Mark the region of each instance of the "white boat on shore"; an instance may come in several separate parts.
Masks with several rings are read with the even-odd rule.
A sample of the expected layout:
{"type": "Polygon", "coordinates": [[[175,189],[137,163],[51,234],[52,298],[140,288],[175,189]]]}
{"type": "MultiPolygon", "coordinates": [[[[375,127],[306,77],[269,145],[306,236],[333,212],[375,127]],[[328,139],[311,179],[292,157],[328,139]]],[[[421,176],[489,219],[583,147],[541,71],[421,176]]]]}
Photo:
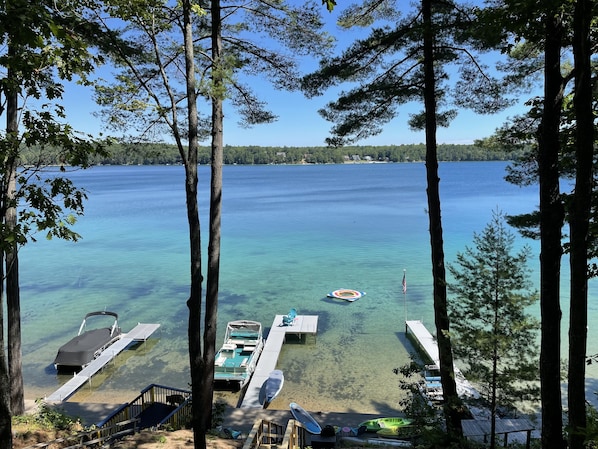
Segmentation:
{"type": "Polygon", "coordinates": [[[228,322],[223,345],[216,354],[215,358],[214,383],[237,383],[240,389],[246,385],[250,379],[255,369],[264,345],[262,324],[256,321],[240,320],[228,322]]]}

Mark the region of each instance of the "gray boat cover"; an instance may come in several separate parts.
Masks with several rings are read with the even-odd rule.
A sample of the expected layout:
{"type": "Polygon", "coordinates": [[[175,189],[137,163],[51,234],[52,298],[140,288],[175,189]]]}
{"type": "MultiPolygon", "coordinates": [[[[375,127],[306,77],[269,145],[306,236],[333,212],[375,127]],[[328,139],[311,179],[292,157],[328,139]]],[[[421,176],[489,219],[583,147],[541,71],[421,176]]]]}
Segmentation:
{"type": "Polygon", "coordinates": [[[100,328],[91,330],[75,337],[59,348],[54,364],[58,367],[62,366],[75,367],[82,367],[93,361],[96,356],[96,352],[100,350],[110,343],[113,339],[110,328],[100,328]]]}

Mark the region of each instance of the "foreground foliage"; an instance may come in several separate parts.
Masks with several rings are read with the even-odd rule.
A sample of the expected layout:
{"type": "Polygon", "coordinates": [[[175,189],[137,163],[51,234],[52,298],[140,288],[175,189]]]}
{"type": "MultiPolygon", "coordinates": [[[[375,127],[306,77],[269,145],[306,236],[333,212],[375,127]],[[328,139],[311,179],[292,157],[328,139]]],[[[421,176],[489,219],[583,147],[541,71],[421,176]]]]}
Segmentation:
{"type": "Polygon", "coordinates": [[[65,438],[83,430],[83,427],[78,419],[65,414],[61,409],[48,406],[48,405],[39,400],[36,405],[37,408],[35,413],[14,416],[12,419],[13,441],[13,448],[17,449],[30,446],[42,442],[46,442],[61,438],[65,438]]]}

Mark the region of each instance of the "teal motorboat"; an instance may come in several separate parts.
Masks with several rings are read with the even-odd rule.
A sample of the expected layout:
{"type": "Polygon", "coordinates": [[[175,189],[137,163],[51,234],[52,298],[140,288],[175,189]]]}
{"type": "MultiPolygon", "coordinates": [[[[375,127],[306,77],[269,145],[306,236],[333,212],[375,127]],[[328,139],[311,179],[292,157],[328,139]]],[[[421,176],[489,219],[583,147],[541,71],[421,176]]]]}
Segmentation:
{"type": "Polygon", "coordinates": [[[253,374],[264,345],[262,324],[256,321],[239,320],[229,322],[226,329],[224,341],[222,346],[215,356],[214,383],[238,384],[239,389],[243,388],[248,382],[253,374]]]}

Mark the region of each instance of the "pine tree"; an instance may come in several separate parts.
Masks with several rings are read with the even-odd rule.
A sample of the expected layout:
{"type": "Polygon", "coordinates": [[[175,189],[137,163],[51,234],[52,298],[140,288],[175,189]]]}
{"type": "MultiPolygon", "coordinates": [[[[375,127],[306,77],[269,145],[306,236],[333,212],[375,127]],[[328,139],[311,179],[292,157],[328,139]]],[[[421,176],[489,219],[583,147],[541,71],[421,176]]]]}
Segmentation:
{"type": "Polygon", "coordinates": [[[527,266],[531,248],[525,246],[514,255],[514,236],[506,227],[504,215],[497,210],[481,234],[474,234],[474,248],[466,247],[465,253],[457,253],[456,265],[449,265],[449,271],[455,281],[447,287],[453,295],[449,304],[455,355],[466,365],[465,376],[481,388],[481,396],[489,402],[491,417],[491,448],[495,447],[495,427],[498,408],[513,409],[516,401],[532,399],[537,396],[538,364],[537,333],[539,322],[529,314],[528,308],[538,301],[538,293],[531,290],[530,272],[527,266]]]}

